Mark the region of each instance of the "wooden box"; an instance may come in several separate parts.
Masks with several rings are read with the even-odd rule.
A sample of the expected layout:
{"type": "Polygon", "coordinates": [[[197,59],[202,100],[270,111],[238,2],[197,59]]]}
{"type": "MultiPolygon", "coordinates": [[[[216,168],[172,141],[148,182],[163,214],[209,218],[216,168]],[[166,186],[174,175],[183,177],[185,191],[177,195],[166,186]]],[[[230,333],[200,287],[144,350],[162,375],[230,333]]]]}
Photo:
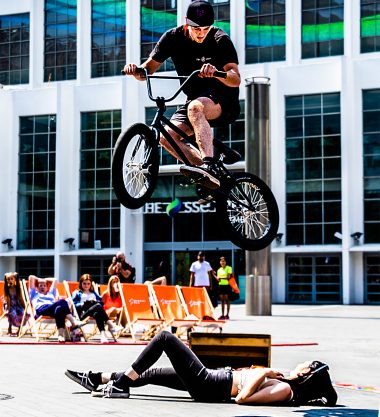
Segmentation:
{"type": "Polygon", "coordinates": [[[219,368],[227,366],[234,368],[256,366],[270,367],[271,353],[271,336],[264,334],[247,334],[191,332],[189,335],[189,346],[192,350],[200,359],[205,366],[211,368],[219,368]]]}

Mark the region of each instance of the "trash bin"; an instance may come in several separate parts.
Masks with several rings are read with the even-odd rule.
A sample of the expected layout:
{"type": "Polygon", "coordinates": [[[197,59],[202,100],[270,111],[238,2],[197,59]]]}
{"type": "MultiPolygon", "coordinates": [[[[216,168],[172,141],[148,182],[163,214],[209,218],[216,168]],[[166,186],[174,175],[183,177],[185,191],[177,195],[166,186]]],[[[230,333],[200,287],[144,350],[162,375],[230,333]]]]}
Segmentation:
{"type": "Polygon", "coordinates": [[[246,315],[271,315],[272,298],[271,287],[271,277],[268,275],[262,275],[256,276],[252,275],[248,275],[246,278],[246,315]]]}

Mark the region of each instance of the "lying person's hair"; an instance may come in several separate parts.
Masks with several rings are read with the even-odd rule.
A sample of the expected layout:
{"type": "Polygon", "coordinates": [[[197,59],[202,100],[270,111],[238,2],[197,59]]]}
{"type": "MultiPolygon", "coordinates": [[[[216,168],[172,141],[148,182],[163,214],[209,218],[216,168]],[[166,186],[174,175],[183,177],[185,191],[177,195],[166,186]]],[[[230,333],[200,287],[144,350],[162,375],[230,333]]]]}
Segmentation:
{"type": "Polygon", "coordinates": [[[328,370],[330,369],[325,363],[318,361],[313,361],[309,366],[310,370],[309,372],[294,379],[283,379],[283,381],[289,384],[293,392],[292,402],[296,405],[334,406],[336,405],[337,399],[337,394],[332,384],[328,370]]]}

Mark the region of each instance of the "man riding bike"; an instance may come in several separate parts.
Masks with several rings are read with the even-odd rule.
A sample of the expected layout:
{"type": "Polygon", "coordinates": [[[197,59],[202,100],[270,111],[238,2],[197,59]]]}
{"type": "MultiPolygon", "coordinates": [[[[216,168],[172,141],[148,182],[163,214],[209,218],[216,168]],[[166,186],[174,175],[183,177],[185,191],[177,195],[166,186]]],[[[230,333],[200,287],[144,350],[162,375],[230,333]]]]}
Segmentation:
{"type": "MultiPolygon", "coordinates": [[[[213,138],[211,126],[232,123],[238,116],[240,111],[239,102],[239,93],[240,77],[237,53],[235,47],[227,34],[219,28],[212,26],[214,22],[214,9],[208,1],[196,0],[191,3],[187,9],[186,24],[169,30],[163,34],[148,58],[140,67],[135,64],[126,64],[123,71],[128,75],[132,75],[139,80],[146,79],[142,67],[150,74],[154,74],[166,59],[171,58],[173,62],[178,75],[189,75],[195,70],[200,70],[199,77],[193,78],[184,89],[187,99],[185,105],[179,107],[170,120],[187,134],[194,133],[199,151],[182,141],[179,135],[172,130],[168,128],[170,134],[187,157],[193,166],[180,166],[181,173],[191,178],[196,182],[210,189],[215,189],[221,186],[216,174],[213,150],[213,138]],[[226,71],[226,78],[214,78],[215,71],[226,71]]],[[[162,135],[159,143],[171,154],[179,160],[179,156],[162,135]]]]}

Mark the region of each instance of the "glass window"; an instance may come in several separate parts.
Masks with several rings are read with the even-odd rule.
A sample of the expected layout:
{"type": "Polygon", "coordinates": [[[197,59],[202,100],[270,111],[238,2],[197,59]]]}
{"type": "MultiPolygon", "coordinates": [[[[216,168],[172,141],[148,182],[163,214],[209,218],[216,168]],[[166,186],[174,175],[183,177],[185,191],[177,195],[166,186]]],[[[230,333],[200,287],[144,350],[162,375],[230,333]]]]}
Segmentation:
{"type": "Polygon", "coordinates": [[[361,0],[361,53],[374,52],[380,51],[380,0],[361,0]]]}
{"type": "Polygon", "coordinates": [[[374,90],[363,90],[363,160],[364,192],[364,237],[365,243],[376,243],[380,242],[380,155],[380,125],[379,121],[380,115],[380,89],[374,90]]]}
{"type": "Polygon", "coordinates": [[[150,200],[144,207],[144,238],[146,242],[174,242],[228,240],[219,226],[218,219],[215,215],[215,207],[213,203],[202,205],[198,203],[199,197],[196,192],[195,186],[182,176],[160,176],[158,180],[157,186],[150,200]],[[168,204],[173,202],[176,207],[179,206],[180,210],[175,214],[171,214],[168,204]],[[191,223],[191,228],[187,227],[191,223]]]}
{"type": "MultiPolygon", "coordinates": [[[[172,28],[177,26],[177,0],[161,0],[157,1],[149,0],[141,0],[141,63],[146,60],[163,33],[172,28]]],[[[174,69],[173,62],[169,59],[161,65],[159,71],[169,71],[174,69]]]]}
{"type": "Polygon", "coordinates": [[[344,0],[324,1],[316,1],[302,0],[302,58],[312,58],[339,55],[343,55],[344,43],[344,0]]]}
{"type": "Polygon", "coordinates": [[[285,51],[286,41],[285,24],[286,0],[250,0],[245,2],[246,6],[245,10],[246,14],[246,56],[245,63],[255,63],[281,61],[285,60],[285,51]]]}
{"type": "Polygon", "coordinates": [[[114,194],[111,182],[111,162],[112,150],[121,131],[121,110],[116,110],[110,111],[101,111],[81,114],[81,148],[80,177],[80,248],[94,248],[96,239],[101,241],[101,247],[118,247],[120,234],[120,206],[114,194]]]}
{"type": "Polygon", "coordinates": [[[342,303],[341,268],[341,260],[340,256],[327,254],[322,256],[288,256],[286,264],[287,266],[287,280],[286,300],[288,303],[301,304],[305,303],[310,304],[319,304],[342,303]]]}
{"type": "Polygon", "coordinates": [[[212,5],[214,10],[215,19],[215,23],[214,24],[228,34],[230,34],[230,0],[211,0],[209,1],[212,5]]]}
{"type": "Polygon", "coordinates": [[[80,276],[86,273],[90,274],[95,282],[102,284],[107,284],[109,276],[108,273],[108,268],[112,261],[112,256],[106,257],[99,257],[101,256],[91,257],[82,256],[78,258],[78,278],[73,277],[72,280],[79,280],[80,276]]]}
{"type": "Polygon", "coordinates": [[[94,78],[108,76],[120,75],[120,70],[124,67],[126,58],[126,0],[92,0],[92,30],[91,41],[92,47],[91,70],[91,76],[94,78]]]}
{"type": "Polygon", "coordinates": [[[56,115],[46,115],[44,116],[29,116],[20,118],[19,158],[18,212],[17,249],[45,249],[54,248],[55,214],[55,175],[56,115]]]}
{"type": "Polygon", "coordinates": [[[330,244],[337,243],[334,233],[341,231],[341,150],[340,127],[340,93],[330,93],[299,96],[286,97],[286,190],[287,230],[286,237],[288,245],[323,244],[330,244]]]}
{"type": "Polygon", "coordinates": [[[30,17],[29,13],[0,16],[0,84],[6,85],[23,84],[29,83],[29,59],[30,17]]]}
{"type": "Polygon", "coordinates": [[[16,257],[16,270],[19,274],[21,279],[27,280],[30,275],[34,275],[43,278],[54,277],[54,257],[16,257]]]}
{"type": "Polygon", "coordinates": [[[378,253],[373,255],[366,255],[364,259],[365,267],[365,288],[364,303],[371,304],[380,304],[380,257],[378,253]]]}
{"type": "Polygon", "coordinates": [[[77,0],[45,0],[45,38],[44,45],[45,49],[44,54],[44,82],[76,79],[77,47],[77,0]]]}

